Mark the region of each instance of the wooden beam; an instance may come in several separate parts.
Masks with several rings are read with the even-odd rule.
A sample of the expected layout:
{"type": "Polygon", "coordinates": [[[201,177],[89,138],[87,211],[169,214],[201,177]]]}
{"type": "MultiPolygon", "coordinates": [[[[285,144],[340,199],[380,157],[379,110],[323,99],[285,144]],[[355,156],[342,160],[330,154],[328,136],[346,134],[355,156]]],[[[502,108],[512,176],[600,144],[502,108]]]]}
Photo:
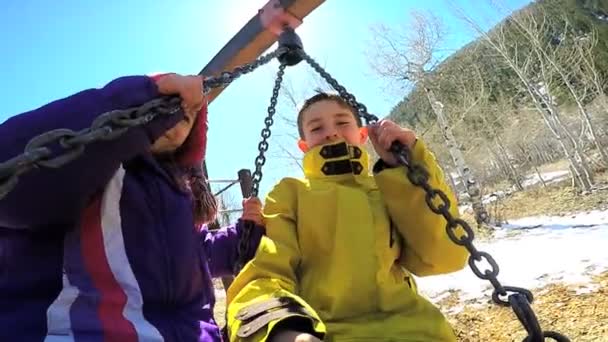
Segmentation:
{"type": "MultiPolygon", "coordinates": [[[[221,72],[231,70],[237,66],[254,61],[276,42],[280,33],[280,26],[289,25],[294,29],[301,24],[304,18],[326,0],[270,0],[212,59],[202,70],[199,74],[207,76],[218,76],[221,72]]],[[[209,93],[208,100],[210,104],[225,88],[215,88],[209,93]]]]}
{"type": "MultiPolygon", "coordinates": [[[[287,25],[295,29],[302,23],[303,19],[326,0],[269,0],[268,2],[209,62],[198,74],[208,76],[218,76],[221,72],[231,70],[240,65],[254,61],[276,42],[280,33],[280,26],[287,25]]],[[[210,104],[225,88],[215,88],[207,95],[210,104]]],[[[203,160],[202,167],[204,176],[208,179],[207,163],[203,160]]],[[[217,220],[210,225],[218,227],[217,220]]]]}

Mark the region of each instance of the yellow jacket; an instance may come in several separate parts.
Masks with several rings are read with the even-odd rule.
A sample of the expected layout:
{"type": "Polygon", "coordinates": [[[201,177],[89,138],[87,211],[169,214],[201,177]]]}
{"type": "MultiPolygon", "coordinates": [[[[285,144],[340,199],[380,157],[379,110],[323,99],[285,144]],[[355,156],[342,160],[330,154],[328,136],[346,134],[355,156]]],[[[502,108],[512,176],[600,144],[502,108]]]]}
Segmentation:
{"type": "MultiPolygon", "coordinates": [[[[325,334],[325,341],[456,341],[452,329],[437,308],[418,294],[410,273],[421,276],[452,272],[463,268],[468,254],[465,249],[452,243],[446,235],[446,219],[433,213],[426,205],[423,191],[408,182],[403,167],[387,168],[372,176],[368,170],[368,154],[357,147],[340,143],[316,147],[305,155],[303,162],[306,179],[285,178],[278,183],[266,198],[264,212],[268,237],[264,237],[253,260],[247,264],[231,285],[227,294],[229,333],[232,341],[265,341],[275,325],[288,317],[299,316],[310,319],[311,327],[320,335],[325,334]]],[[[456,199],[444,180],[443,174],[434,157],[419,139],[412,153],[412,159],[430,171],[430,185],[443,191],[449,196],[453,215],[458,216],[456,199]]]]}

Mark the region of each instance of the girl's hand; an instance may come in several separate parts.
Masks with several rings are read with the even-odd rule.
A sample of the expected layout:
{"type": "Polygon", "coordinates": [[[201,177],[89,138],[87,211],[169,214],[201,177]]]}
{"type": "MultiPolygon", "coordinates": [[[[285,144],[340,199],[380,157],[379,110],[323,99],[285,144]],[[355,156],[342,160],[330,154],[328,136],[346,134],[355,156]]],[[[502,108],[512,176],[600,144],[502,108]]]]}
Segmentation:
{"type": "Polygon", "coordinates": [[[202,76],[190,75],[182,75],[171,73],[172,74],[161,75],[156,81],[159,93],[165,95],[179,95],[182,100],[182,107],[185,113],[192,114],[197,114],[201,109],[205,103],[205,98],[203,92],[203,80],[202,76]]]}
{"type": "Polygon", "coordinates": [[[255,222],[259,226],[264,226],[262,211],[262,204],[258,197],[251,197],[250,198],[244,199],[242,203],[243,207],[243,213],[241,217],[242,220],[247,220],[255,222]]]}

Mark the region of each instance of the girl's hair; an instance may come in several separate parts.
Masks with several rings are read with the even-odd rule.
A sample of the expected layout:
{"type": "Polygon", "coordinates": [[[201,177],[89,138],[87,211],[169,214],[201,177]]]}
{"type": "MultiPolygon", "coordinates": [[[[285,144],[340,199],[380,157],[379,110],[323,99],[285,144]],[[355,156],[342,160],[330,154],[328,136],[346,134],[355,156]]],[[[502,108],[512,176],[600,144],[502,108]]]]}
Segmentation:
{"type": "Polygon", "coordinates": [[[338,94],[323,91],[319,89],[316,89],[316,94],[305,101],[299,110],[297,118],[297,125],[299,134],[301,139],[304,139],[303,122],[303,113],[312,105],[318,102],[323,101],[333,101],[344,108],[349,109],[353,115],[355,119],[358,126],[361,127],[362,123],[361,117],[357,115],[357,111],[346,101],[338,94]]]}
{"type": "Polygon", "coordinates": [[[215,220],[217,213],[217,203],[209,187],[200,167],[196,168],[192,168],[187,181],[192,194],[193,204],[193,211],[195,224],[198,226],[205,224],[215,220]]]}
{"type": "Polygon", "coordinates": [[[181,166],[176,162],[173,154],[157,155],[157,159],[163,168],[170,174],[177,185],[182,191],[190,193],[193,205],[192,210],[193,212],[194,222],[197,227],[210,222],[215,219],[217,212],[217,203],[211,191],[203,174],[201,167],[185,167],[181,166]]]}
{"type": "MultiPolygon", "coordinates": [[[[164,169],[171,175],[175,182],[182,191],[189,192],[191,195],[193,206],[193,215],[195,224],[197,227],[214,220],[217,213],[217,203],[213,195],[203,174],[201,165],[186,167],[177,162],[183,160],[183,156],[192,148],[195,138],[192,130],[182,145],[172,153],[168,153],[156,156],[156,158],[164,169]]],[[[198,127],[195,121],[193,127],[198,127]]],[[[195,119],[198,120],[200,116],[195,119]]]]}

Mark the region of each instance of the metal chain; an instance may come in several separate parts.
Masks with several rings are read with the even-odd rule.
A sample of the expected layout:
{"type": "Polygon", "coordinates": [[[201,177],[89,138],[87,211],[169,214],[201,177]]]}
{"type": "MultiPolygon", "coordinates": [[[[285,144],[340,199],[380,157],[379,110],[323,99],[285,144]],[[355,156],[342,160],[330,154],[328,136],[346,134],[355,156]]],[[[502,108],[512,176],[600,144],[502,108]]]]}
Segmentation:
{"type": "MultiPolygon", "coordinates": [[[[259,154],[255,159],[255,170],[252,175],[252,189],[251,196],[257,197],[259,193],[259,186],[263,176],[262,169],[266,161],[265,153],[269,149],[268,139],[271,135],[270,129],[274,122],[273,116],[276,114],[276,107],[285,69],[287,65],[282,63],[279,67],[275,81],[275,84],[273,89],[269,107],[267,109],[268,114],[264,121],[265,125],[261,132],[262,139],[258,145],[259,154]]],[[[250,237],[255,225],[250,221],[244,221],[244,226],[238,242],[237,259],[234,269],[234,274],[238,274],[247,261],[247,258],[249,253],[250,237]]]]}
{"type": "Polygon", "coordinates": [[[31,139],[27,144],[23,153],[4,162],[0,163],[0,199],[6,196],[17,184],[19,176],[35,168],[43,167],[48,168],[58,168],[74,160],[84,153],[86,145],[98,141],[113,140],[121,136],[131,127],[138,126],[149,122],[158,116],[171,115],[181,109],[180,104],[181,100],[177,97],[161,97],[146,103],[140,107],[123,110],[117,110],[104,113],[95,119],[90,127],[77,132],[69,129],[56,129],[41,134],[31,139]],[[53,153],[53,149],[60,150],[53,153]]]}
{"type": "Polygon", "coordinates": [[[261,131],[261,135],[262,139],[258,145],[259,154],[255,159],[255,170],[252,175],[252,196],[257,197],[259,192],[259,186],[263,176],[262,169],[266,161],[265,154],[269,147],[267,140],[271,135],[271,131],[270,129],[274,122],[273,116],[276,114],[276,107],[278,100],[279,93],[283,79],[284,73],[286,66],[285,64],[281,64],[277,73],[269,107],[267,109],[268,116],[264,120],[265,126],[261,131]]]}
{"type": "Polygon", "coordinates": [[[241,233],[238,238],[237,255],[236,261],[234,265],[233,272],[234,275],[237,275],[247,262],[247,258],[249,249],[249,245],[252,232],[255,228],[255,223],[248,220],[244,220],[242,229],[241,233]]]}
{"type": "MultiPolygon", "coordinates": [[[[401,165],[407,168],[406,175],[412,184],[423,189],[426,193],[425,200],[431,211],[444,217],[447,221],[446,232],[452,242],[458,245],[465,247],[470,254],[468,264],[476,276],[491,283],[494,288],[492,298],[495,303],[504,306],[510,306],[528,333],[525,342],[542,342],[546,338],[551,338],[560,342],[570,342],[567,337],[559,333],[551,331],[542,331],[533,310],[530,306],[533,300],[532,292],[519,287],[503,286],[497,279],[499,268],[496,262],[489,253],[477,250],[473,244],[474,232],[466,221],[454,217],[450,211],[450,202],[447,196],[442,190],[432,188],[429,182],[429,173],[424,167],[411,163],[411,151],[405,146],[395,142],[390,150],[401,165]],[[485,260],[489,263],[490,269],[481,272],[476,263],[485,260]],[[464,235],[457,235],[456,230],[460,227],[464,231],[464,235]],[[436,205],[434,201],[438,198],[442,204],[436,205]]],[[[342,86],[313,59],[300,49],[301,57],[326,80],[339,94],[350,105],[357,110],[359,115],[366,120],[367,124],[378,122],[378,117],[367,112],[367,108],[362,104],[342,86]]]]}
{"type": "MultiPolygon", "coordinates": [[[[31,139],[26,146],[23,153],[4,162],[0,162],[0,200],[4,198],[18,183],[19,176],[35,168],[58,168],[72,161],[83,154],[86,146],[94,142],[108,140],[113,140],[121,136],[131,127],[143,125],[162,115],[172,115],[181,109],[179,96],[166,96],[149,101],[139,107],[122,110],[116,110],[104,113],[97,117],[90,127],[77,132],[69,129],[56,129],[41,134],[31,139]],[[53,151],[59,147],[58,151],[53,151]]],[[[249,73],[285,52],[285,48],[281,47],[251,63],[240,66],[229,72],[223,72],[220,76],[205,78],[203,85],[206,94],[210,89],[227,85],[242,75],[249,73]]]]}
{"type": "Polygon", "coordinates": [[[280,47],[275,50],[265,55],[250,63],[235,67],[232,71],[228,71],[222,72],[219,76],[206,78],[204,82],[204,92],[207,93],[212,88],[222,87],[228,85],[242,75],[250,73],[259,67],[266,64],[275,58],[285,53],[288,48],[280,47]]]}
{"type": "Polygon", "coordinates": [[[307,54],[303,49],[298,50],[301,57],[330,84],[349,105],[353,108],[357,110],[359,116],[365,120],[367,125],[372,124],[378,121],[378,117],[372,114],[369,114],[365,105],[361,103],[356,100],[355,96],[348,92],[345,87],[344,87],[318,64],[314,59],[307,54]]]}

